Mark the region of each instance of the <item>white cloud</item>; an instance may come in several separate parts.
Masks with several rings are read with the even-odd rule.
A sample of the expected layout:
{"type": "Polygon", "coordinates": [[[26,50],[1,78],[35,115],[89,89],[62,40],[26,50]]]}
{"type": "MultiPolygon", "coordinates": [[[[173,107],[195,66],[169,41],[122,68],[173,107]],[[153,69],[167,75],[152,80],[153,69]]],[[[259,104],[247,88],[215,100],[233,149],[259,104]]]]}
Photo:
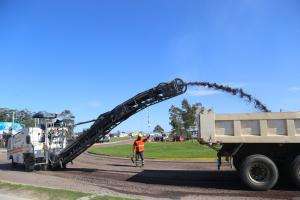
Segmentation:
{"type": "Polygon", "coordinates": [[[88,102],[88,106],[94,108],[99,108],[101,105],[100,101],[95,100],[93,101],[88,102]]]}
{"type": "Polygon", "coordinates": [[[219,91],[202,88],[200,88],[198,89],[188,91],[188,95],[193,96],[208,96],[215,95],[220,93],[219,91]]]}
{"type": "Polygon", "coordinates": [[[293,92],[299,92],[300,91],[300,87],[298,86],[293,86],[289,88],[288,87],[288,91],[293,92]]]}

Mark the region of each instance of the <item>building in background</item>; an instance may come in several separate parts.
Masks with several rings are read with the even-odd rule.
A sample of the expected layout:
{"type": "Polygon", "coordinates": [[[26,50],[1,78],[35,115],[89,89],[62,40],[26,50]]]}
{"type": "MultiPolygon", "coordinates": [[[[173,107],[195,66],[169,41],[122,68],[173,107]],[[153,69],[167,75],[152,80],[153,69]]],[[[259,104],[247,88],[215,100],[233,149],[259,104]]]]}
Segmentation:
{"type": "Polygon", "coordinates": [[[12,133],[13,134],[14,134],[21,130],[23,128],[21,124],[20,123],[6,122],[0,122],[0,135],[1,135],[0,137],[2,137],[3,133],[9,133],[11,129],[12,133]]]}
{"type": "Polygon", "coordinates": [[[23,128],[21,124],[20,123],[6,122],[0,122],[0,148],[2,148],[6,147],[6,142],[7,140],[9,135],[13,134],[13,135],[17,133],[23,128]]]}

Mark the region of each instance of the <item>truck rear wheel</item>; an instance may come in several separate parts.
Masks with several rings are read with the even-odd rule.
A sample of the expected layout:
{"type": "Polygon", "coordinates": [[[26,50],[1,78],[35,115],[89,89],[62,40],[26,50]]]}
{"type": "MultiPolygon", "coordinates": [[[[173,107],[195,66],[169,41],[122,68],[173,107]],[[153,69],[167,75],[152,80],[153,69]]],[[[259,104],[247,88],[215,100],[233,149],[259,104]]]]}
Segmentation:
{"type": "Polygon", "coordinates": [[[290,173],[291,173],[291,177],[293,181],[296,186],[300,187],[300,155],[298,155],[293,161],[291,164],[291,168],[290,173]]]}
{"type": "Polygon", "coordinates": [[[34,170],[35,164],[34,154],[30,153],[23,153],[24,164],[25,170],[25,171],[30,172],[34,170]]]}
{"type": "Polygon", "coordinates": [[[254,190],[258,190],[262,191],[264,190],[268,190],[274,187],[278,180],[278,176],[279,176],[278,170],[275,164],[272,160],[267,157],[263,155],[252,155],[247,157],[246,157],[241,166],[240,167],[240,176],[243,182],[249,187],[254,190]]]}
{"type": "Polygon", "coordinates": [[[32,172],[34,169],[34,165],[33,165],[29,163],[25,163],[24,165],[26,173],[27,172],[32,172]]]}
{"type": "Polygon", "coordinates": [[[11,164],[13,168],[15,168],[17,163],[15,163],[13,157],[11,160],[11,164]]]}

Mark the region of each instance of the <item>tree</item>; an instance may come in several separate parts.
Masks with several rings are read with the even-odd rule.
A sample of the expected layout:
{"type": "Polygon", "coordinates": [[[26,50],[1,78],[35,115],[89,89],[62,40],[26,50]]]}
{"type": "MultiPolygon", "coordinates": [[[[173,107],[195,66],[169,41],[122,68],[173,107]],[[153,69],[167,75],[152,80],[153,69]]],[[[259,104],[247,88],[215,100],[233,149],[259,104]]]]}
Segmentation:
{"type": "Polygon", "coordinates": [[[57,117],[61,120],[68,126],[74,126],[75,120],[74,122],[75,117],[70,110],[65,110],[59,114],[58,115],[57,117]]]}
{"type": "Polygon", "coordinates": [[[183,126],[182,115],[182,110],[179,108],[172,105],[170,109],[169,110],[169,114],[170,124],[172,127],[172,132],[176,134],[180,134],[183,126]]]}
{"type": "Polygon", "coordinates": [[[33,127],[34,125],[34,119],[32,117],[32,113],[28,110],[24,109],[26,110],[20,110],[22,111],[15,110],[14,113],[15,111],[15,116],[16,122],[18,122],[22,124],[26,127],[33,127]]]}
{"type": "Polygon", "coordinates": [[[195,125],[195,117],[196,111],[199,106],[201,106],[201,104],[195,104],[191,105],[188,101],[189,100],[184,99],[181,104],[181,108],[180,108],[173,106],[169,109],[170,119],[170,124],[172,127],[172,132],[176,134],[185,134],[188,138],[190,135],[190,134],[188,130],[195,125]]]}
{"type": "Polygon", "coordinates": [[[185,98],[182,102],[182,118],[184,123],[184,127],[186,130],[193,126],[194,126],[195,122],[195,116],[197,107],[196,103],[195,105],[190,105],[190,104],[185,98]]]}
{"type": "Polygon", "coordinates": [[[153,131],[153,132],[158,133],[164,133],[164,129],[159,125],[155,126],[155,127],[153,131]]]}
{"type": "Polygon", "coordinates": [[[0,113],[0,121],[6,121],[6,117],[5,113],[1,112],[0,113]]]}
{"type": "Polygon", "coordinates": [[[18,122],[28,127],[28,126],[32,126],[34,125],[34,121],[31,116],[32,116],[32,113],[28,110],[19,110],[4,108],[0,108],[0,121],[9,122],[11,122],[13,117],[13,114],[14,112],[15,122],[18,122]]]}
{"type": "MultiPolygon", "coordinates": [[[[13,114],[14,112],[15,122],[17,122],[24,125],[26,127],[32,127],[35,125],[33,117],[33,113],[30,111],[26,109],[22,110],[11,109],[5,108],[0,108],[0,121],[9,122],[11,122],[13,117],[13,114]]],[[[66,125],[72,127],[74,124],[74,115],[69,110],[65,110],[57,116],[64,121],[66,125]]]]}

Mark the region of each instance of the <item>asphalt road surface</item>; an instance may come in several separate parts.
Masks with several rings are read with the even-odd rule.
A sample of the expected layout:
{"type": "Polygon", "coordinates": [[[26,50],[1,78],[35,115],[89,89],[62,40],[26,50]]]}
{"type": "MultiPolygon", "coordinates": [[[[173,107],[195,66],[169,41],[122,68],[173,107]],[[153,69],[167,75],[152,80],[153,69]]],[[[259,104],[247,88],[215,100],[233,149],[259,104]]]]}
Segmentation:
{"type": "Polygon", "coordinates": [[[259,192],[248,190],[241,182],[236,171],[228,165],[222,166],[222,171],[217,171],[215,163],[192,162],[162,161],[146,160],[146,164],[144,168],[138,168],[134,167],[129,159],[123,159],[92,155],[85,153],[75,159],[73,165],[68,165],[66,170],[60,171],[47,171],[23,172],[21,166],[15,169],[12,168],[6,159],[6,154],[3,150],[0,154],[0,179],[14,182],[67,189],[104,194],[149,199],[155,199],[159,198],[172,199],[300,199],[300,191],[282,178],[281,183],[272,190],[264,192],[259,192]]]}

